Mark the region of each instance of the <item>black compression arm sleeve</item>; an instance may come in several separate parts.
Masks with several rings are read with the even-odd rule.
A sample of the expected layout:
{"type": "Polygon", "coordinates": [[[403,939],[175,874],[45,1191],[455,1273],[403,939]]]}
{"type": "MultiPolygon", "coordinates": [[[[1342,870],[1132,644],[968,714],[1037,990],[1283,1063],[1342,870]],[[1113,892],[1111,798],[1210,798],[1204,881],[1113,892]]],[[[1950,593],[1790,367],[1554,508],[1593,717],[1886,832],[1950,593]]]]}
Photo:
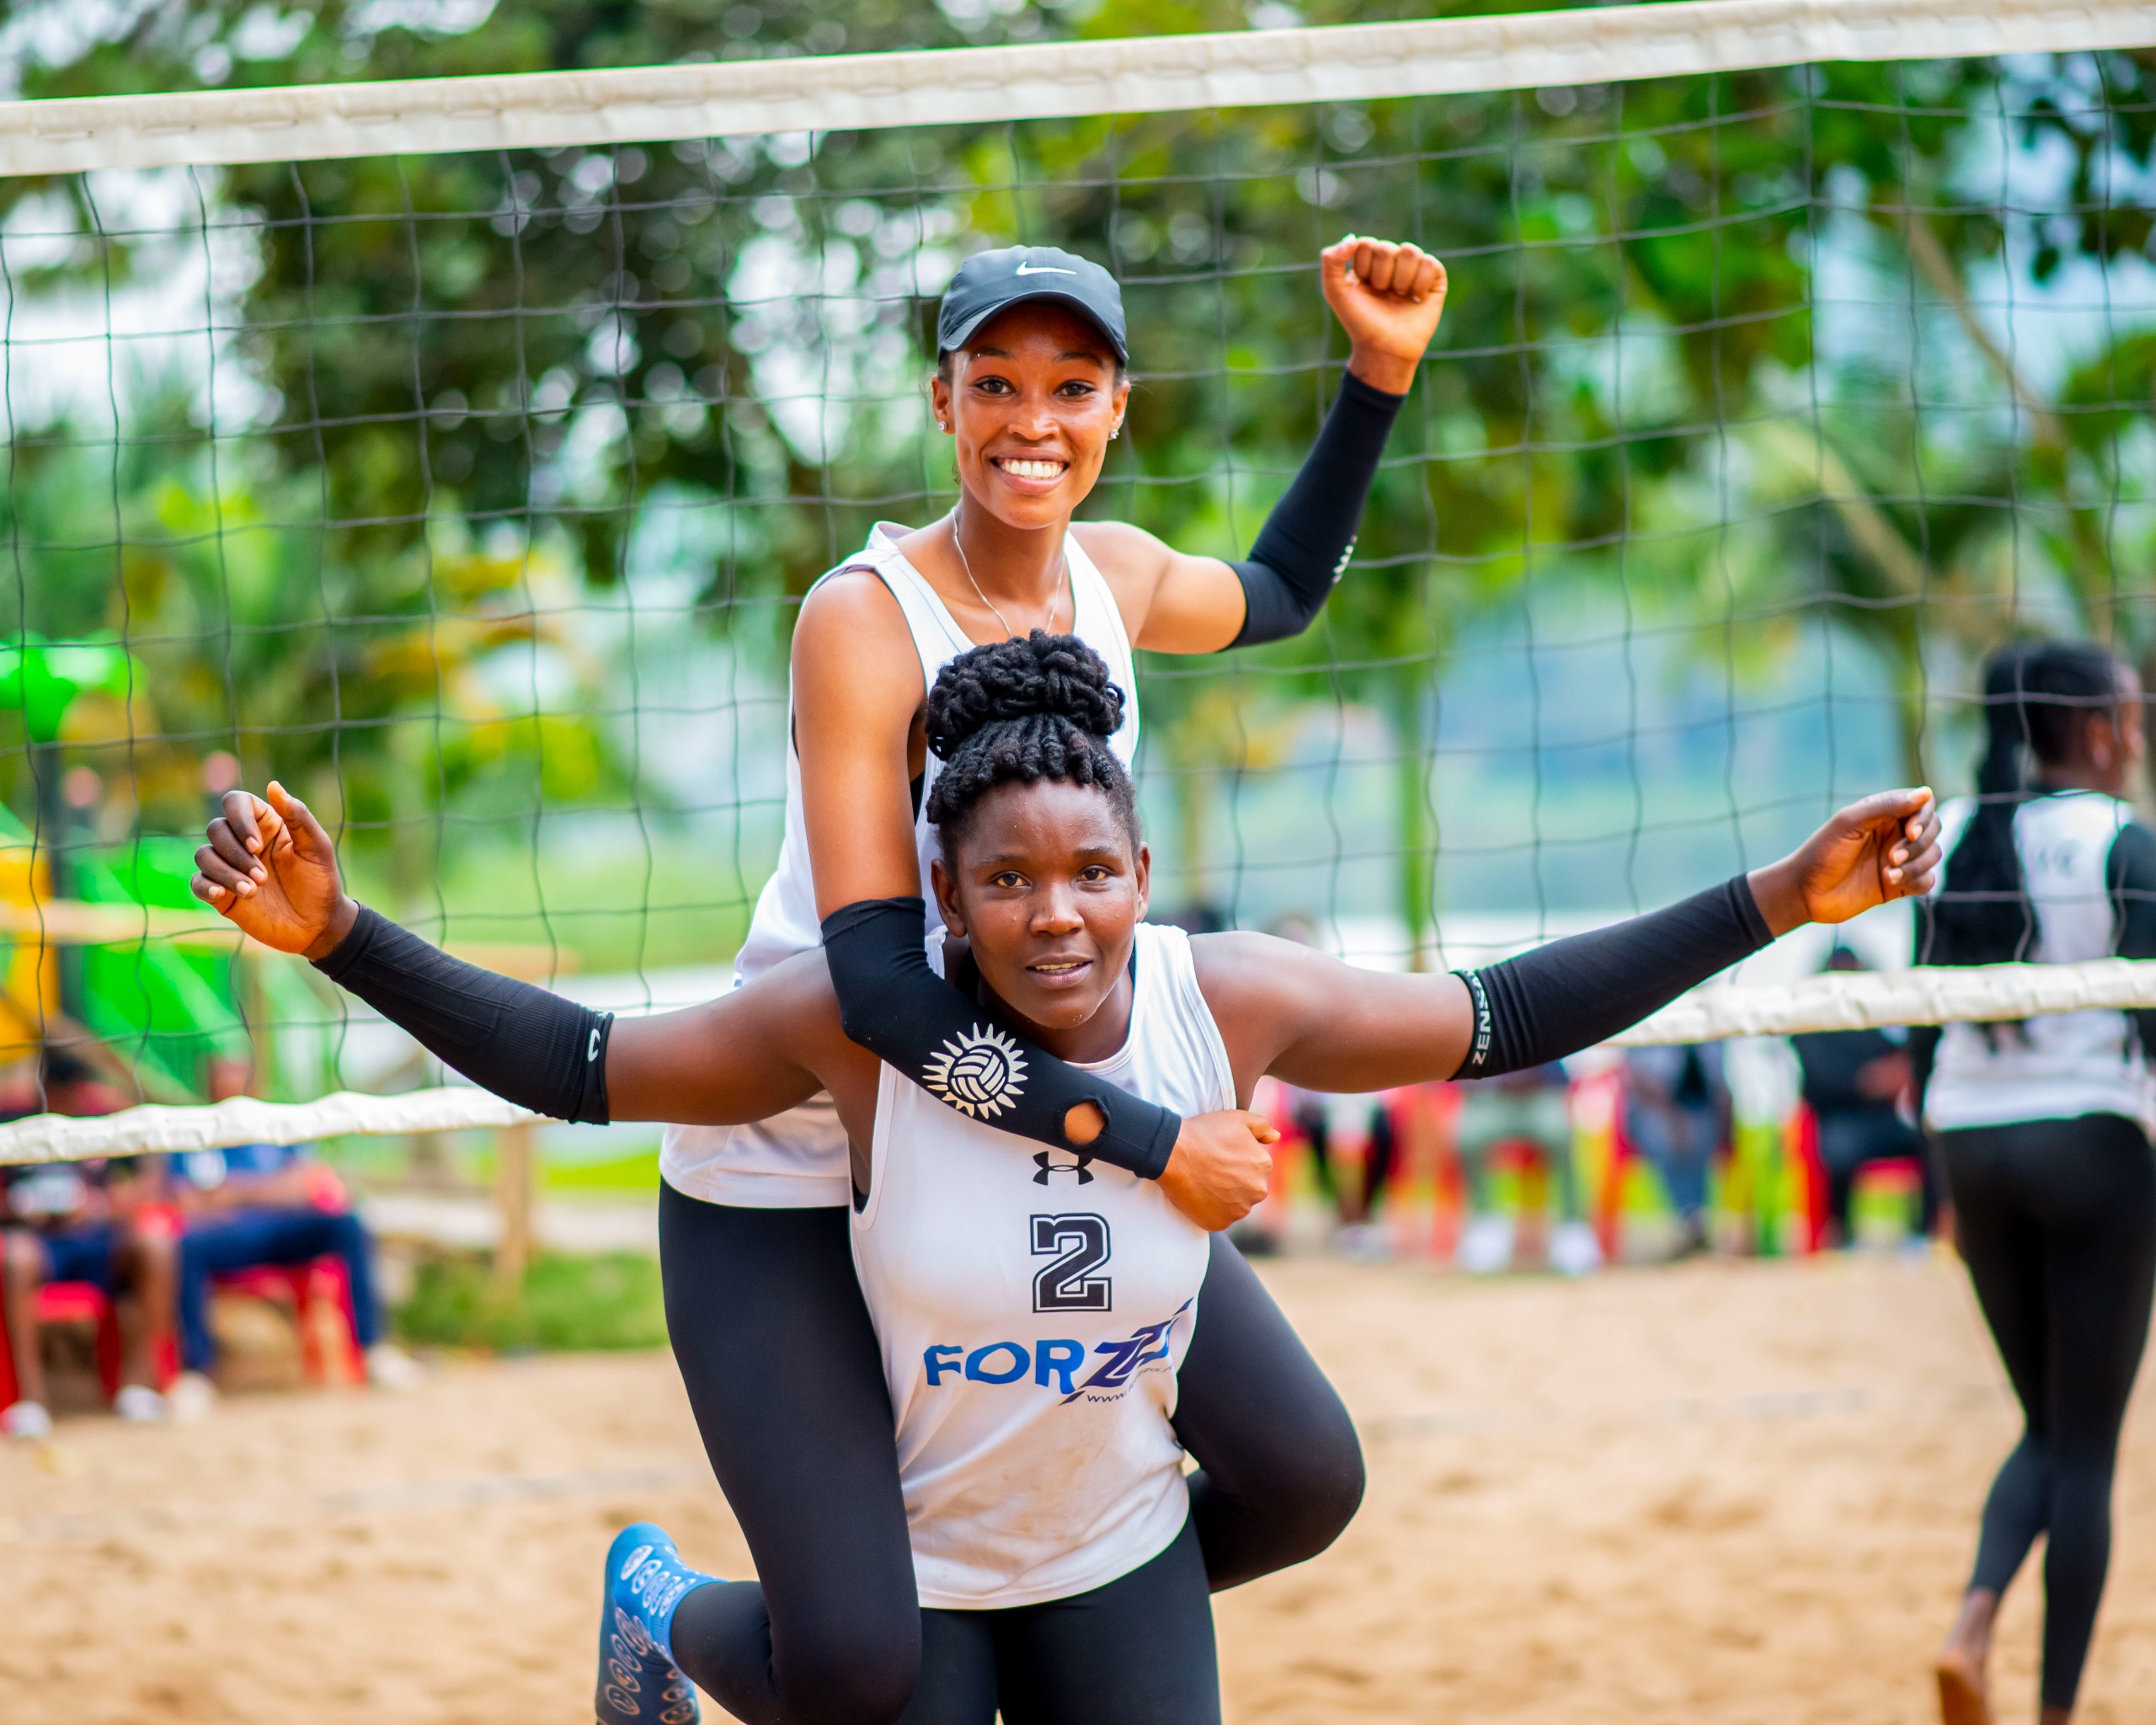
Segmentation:
{"type": "Polygon", "coordinates": [[[1389,432],[1406,398],[1380,390],[1349,373],[1297,478],[1267,518],[1246,561],[1231,564],[1245,588],[1246,617],[1232,646],[1246,646],[1289,638],[1302,633],[1316,617],[1351,557],[1365,504],[1389,432]]]}
{"type": "Polygon", "coordinates": [[[1593,1045],[1635,1023],[1685,991],[1769,943],[1772,938],[1746,879],[1741,875],[1677,905],[1597,931],[1560,940],[1480,970],[1459,973],[1470,989],[1476,1019],[1473,1043],[1457,1076],[1475,1079],[1532,1067],[1593,1045]]]}
{"type": "Polygon", "coordinates": [[[925,952],[925,904],[918,896],[857,901],[842,907],[821,923],[826,957],[846,1034],[947,1104],[1008,1131],[1059,1149],[1074,1150],[1150,1179],[1164,1172],[1180,1130],[1180,1117],[1090,1075],[990,1023],[974,1000],[934,973],[925,952]],[[1105,1130],[1091,1143],[1075,1146],[1064,1134],[1064,1118],[1071,1107],[1090,1100],[1107,1120],[1105,1130]]]}
{"type": "Polygon", "coordinates": [[[613,1015],[597,1012],[547,991],[459,960],[364,906],[352,930],[316,968],[405,1030],[451,1069],[500,1097],[554,1119],[599,1124],[609,1122],[605,1058],[613,1015]]]}

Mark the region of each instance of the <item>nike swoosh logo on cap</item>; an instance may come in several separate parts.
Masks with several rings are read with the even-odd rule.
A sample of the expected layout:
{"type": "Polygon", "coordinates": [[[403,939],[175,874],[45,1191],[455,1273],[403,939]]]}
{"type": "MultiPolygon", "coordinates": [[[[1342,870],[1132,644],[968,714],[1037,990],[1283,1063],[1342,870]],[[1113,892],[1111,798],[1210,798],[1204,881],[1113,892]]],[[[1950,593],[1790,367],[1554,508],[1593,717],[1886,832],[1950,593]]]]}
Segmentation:
{"type": "Polygon", "coordinates": [[[1075,275],[1077,271],[1050,266],[1035,266],[1022,263],[1016,268],[1015,274],[1020,275],[1049,273],[1075,275]]]}

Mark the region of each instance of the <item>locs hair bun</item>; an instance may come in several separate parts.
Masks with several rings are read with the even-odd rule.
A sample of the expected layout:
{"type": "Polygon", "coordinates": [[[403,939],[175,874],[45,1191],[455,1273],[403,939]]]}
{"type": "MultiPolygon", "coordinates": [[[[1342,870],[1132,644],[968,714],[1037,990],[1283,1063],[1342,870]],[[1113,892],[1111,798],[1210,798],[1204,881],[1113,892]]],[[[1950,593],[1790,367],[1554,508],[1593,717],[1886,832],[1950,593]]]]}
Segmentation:
{"type": "Polygon", "coordinates": [[[937,756],[947,761],[969,737],[992,723],[1039,716],[1059,718],[1095,739],[1105,740],[1119,729],[1123,713],[1124,693],[1111,681],[1106,663],[1081,638],[1034,630],[1027,637],[973,648],[947,661],[936,679],[926,703],[926,740],[937,756]]]}
{"type": "Polygon", "coordinates": [[[982,798],[1000,786],[1051,781],[1100,788],[1109,798],[1134,847],[1139,829],[1133,786],[1107,740],[1123,722],[1124,699],[1101,658],[1081,639],[1035,631],[1028,637],[971,649],[946,663],[928,696],[926,728],[928,744],[943,764],[929,790],[924,812],[937,830],[948,863],[982,798]]]}

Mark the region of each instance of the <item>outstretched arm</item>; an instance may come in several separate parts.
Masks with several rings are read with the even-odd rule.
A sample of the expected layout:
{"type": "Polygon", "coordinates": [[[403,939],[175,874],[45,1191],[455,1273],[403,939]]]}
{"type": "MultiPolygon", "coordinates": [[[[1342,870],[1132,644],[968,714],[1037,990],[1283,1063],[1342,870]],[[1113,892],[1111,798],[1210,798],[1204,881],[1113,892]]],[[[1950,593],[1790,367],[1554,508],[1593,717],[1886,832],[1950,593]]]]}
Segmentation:
{"type": "Polygon", "coordinates": [[[1375,975],[1287,943],[1251,935],[1209,937],[1195,943],[1201,984],[1226,1038],[1242,1093],[1266,1071],[1305,1088],[1360,1091],[1442,1078],[1488,1076],[1540,1065],[1613,1036],[1778,936],[1806,921],[1840,922],[1886,900],[1926,893],[1940,860],[1937,816],[1929,789],[1883,793],[1842,809],[1789,857],[1666,909],[1554,943],[1480,971],[1441,975],[1375,975]]]}
{"type": "Polygon", "coordinates": [[[1136,528],[1102,524],[1085,529],[1088,545],[1122,569],[1143,571],[1137,645],[1153,650],[1196,654],[1285,638],[1300,633],[1316,617],[1352,553],[1365,505],[1389,433],[1442,316],[1448,284],[1443,264],[1414,246],[1350,235],[1321,254],[1321,289],[1351,340],[1347,376],[1298,477],[1268,517],[1246,559],[1235,563],[1179,553],[1136,528]]]}
{"type": "Polygon", "coordinates": [[[263,944],[305,956],[462,1075],[500,1096],[556,1118],[597,1123],[631,1119],[721,1124],[760,1119],[804,1100],[842,1073],[846,1060],[872,1060],[845,1043],[820,953],[802,955],[750,987],[687,1011],[625,1022],[452,957],[361,905],[344,892],[329,837],[304,804],[273,782],[266,800],[234,790],[198,853],[195,894],[263,944]]]}

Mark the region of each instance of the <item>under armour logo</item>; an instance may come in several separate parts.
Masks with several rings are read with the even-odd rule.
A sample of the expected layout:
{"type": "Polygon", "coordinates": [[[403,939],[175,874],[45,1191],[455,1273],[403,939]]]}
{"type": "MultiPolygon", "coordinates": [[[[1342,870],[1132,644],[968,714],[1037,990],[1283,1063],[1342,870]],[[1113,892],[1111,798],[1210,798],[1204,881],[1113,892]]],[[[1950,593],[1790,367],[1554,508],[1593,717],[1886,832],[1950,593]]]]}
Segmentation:
{"type": "Polygon", "coordinates": [[[1044,1150],[1035,1153],[1033,1158],[1038,1170],[1033,1178],[1035,1184],[1048,1185],[1052,1173],[1074,1173],[1079,1184],[1090,1183],[1095,1178],[1090,1172],[1091,1156],[1079,1153],[1070,1163],[1054,1160],[1058,1152],[1044,1150]]]}

